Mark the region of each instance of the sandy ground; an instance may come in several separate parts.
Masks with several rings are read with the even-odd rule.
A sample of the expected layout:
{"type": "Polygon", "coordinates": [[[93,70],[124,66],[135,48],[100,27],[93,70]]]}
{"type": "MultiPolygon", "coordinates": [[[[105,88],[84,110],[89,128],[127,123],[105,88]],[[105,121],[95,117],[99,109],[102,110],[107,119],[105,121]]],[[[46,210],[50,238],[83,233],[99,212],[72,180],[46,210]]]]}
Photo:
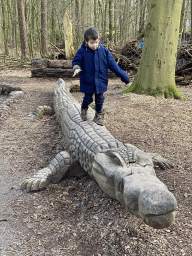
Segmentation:
{"type": "MultiPolygon", "coordinates": [[[[102,192],[94,180],[87,176],[79,179],[75,178],[68,178],[62,181],[58,186],[35,193],[28,193],[20,190],[20,185],[23,180],[47,165],[52,158],[59,152],[66,149],[65,142],[60,127],[57,123],[54,115],[41,117],[31,120],[27,117],[40,105],[53,105],[53,92],[57,85],[57,78],[31,78],[30,69],[1,69],[0,74],[0,81],[23,89],[24,96],[7,104],[6,115],[1,110],[0,123],[0,196],[1,200],[0,207],[0,255],[29,255],[33,256],[40,255],[75,255],[87,256],[136,255],[191,255],[192,247],[192,220],[191,216],[192,194],[192,156],[191,152],[192,138],[192,86],[178,87],[183,94],[187,96],[188,100],[184,101],[132,94],[121,95],[117,94],[126,87],[119,79],[109,81],[109,89],[105,96],[105,125],[115,138],[125,143],[130,143],[145,151],[158,153],[174,162],[175,168],[164,171],[157,169],[156,173],[160,180],[164,182],[177,199],[178,207],[175,223],[168,228],[161,230],[156,230],[146,225],[139,219],[130,214],[120,203],[110,198],[102,192]]],[[[81,102],[82,94],[74,93],[75,97],[81,102]]],[[[6,99],[1,97],[0,102],[6,99]]]]}

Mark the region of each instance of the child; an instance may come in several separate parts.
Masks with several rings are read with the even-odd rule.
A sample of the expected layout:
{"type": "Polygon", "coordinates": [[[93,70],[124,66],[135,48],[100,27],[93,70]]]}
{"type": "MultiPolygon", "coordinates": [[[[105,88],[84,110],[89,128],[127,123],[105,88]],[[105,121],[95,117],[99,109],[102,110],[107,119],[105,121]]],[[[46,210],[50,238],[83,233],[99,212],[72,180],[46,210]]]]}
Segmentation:
{"type": "Polygon", "coordinates": [[[144,44],[144,43],[143,39],[140,44],[140,48],[142,48],[144,44]]]}
{"type": "Polygon", "coordinates": [[[83,121],[87,121],[87,113],[88,107],[93,101],[93,94],[95,94],[95,98],[96,112],[95,116],[93,120],[99,125],[104,125],[104,116],[102,112],[102,107],[105,99],[103,95],[104,92],[107,91],[108,81],[108,69],[114,72],[117,76],[121,77],[121,80],[127,84],[129,83],[129,78],[125,71],[120,68],[114,59],[111,54],[99,41],[99,31],[95,28],[92,27],[85,31],[84,36],[84,41],[81,47],[77,52],[72,63],[73,68],[74,72],[73,77],[79,73],[80,79],[80,92],[84,92],[84,96],[81,108],[81,117],[83,121]]]}

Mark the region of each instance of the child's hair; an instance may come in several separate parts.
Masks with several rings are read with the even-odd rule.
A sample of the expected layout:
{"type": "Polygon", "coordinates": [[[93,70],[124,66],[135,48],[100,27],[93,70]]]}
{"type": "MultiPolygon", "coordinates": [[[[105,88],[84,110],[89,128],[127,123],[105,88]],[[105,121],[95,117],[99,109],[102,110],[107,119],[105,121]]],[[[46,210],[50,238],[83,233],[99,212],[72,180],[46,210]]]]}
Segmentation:
{"type": "Polygon", "coordinates": [[[99,32],[96,28],[92,27],[88,29],[87,29],[84,34],[84,40],[87,42],[92,39],[93,40],[95,40],[99,38],[99,32]]]}

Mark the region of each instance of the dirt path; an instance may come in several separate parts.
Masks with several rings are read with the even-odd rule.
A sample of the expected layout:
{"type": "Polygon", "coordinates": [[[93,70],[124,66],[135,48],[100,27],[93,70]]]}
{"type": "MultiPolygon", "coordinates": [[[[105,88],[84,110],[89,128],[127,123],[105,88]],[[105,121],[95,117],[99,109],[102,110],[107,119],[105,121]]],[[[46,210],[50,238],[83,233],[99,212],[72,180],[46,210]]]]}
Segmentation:
{"type": "MultiPolygon", "coordinates": [[[[175,164],[174,169],[163,171],[157,169],[156,173],[174,194],[178,202],[178,209],[175,224],[168,228],[161,230],[155,230],[147,226],[140,220],[130,214],[121,204],[105,195],[94,181],[87,176],[80,179],[74,178],[67,178],[54,188],[49,188],[41,192],[27,194],[19,189],[22,180],[31,175],[41,168],[45,167],[58,152],[65,149],[65,141],[54,116],[45,116],[31,120],[26,117],[39,105],[52,105],[53,92],[57,85],[57,79],[40,79],[31,78],[30,70],[0,70],[0,81],[23,88],[24,96],[9,104],[9,116],[5,119],[0,121],[0,200],[0,255],[29,255],[33,256],[40,255],[88,256],[135,255],[191,255],[192,247],[192,220],[191,216],[192,194],[192,157],[191,153],[192,137],[192,86],[179,88],[188,98],[186,102],[169,99],[164,99],[141,95],[129,94],[122,96],[116,93],[125,87],[119,79],[110,81],[109,89],[105,96],[105,120],[107,129],[120,141],[133,144],[143,150],[151,152],[156,152],[172,160],[175,164]]],[[[82,95],[75,93],[76,98],[81,101],[82,95]]]]}
{"type": "Polygon", "coordinates": [[[19,197],[21,193],[18,189],[19,187],[14,183],[15,178],[9,174],[9,171],[10,167],[8,162],[4,162],[3,159],[0,159],[0,189],[1,187],[0,194],[0,219],[1,223],[0,242],[1,254],[6,255],[7,250],[9,250],[9,246],[11,246],[15,241],[16,243],[16,237],[14,237],[14,230],[10,225],[8,219],[11,219],[14,215],[14,211],[12,207],[13,206],[11,206],[15,199],[19,198],[19,197]]]}

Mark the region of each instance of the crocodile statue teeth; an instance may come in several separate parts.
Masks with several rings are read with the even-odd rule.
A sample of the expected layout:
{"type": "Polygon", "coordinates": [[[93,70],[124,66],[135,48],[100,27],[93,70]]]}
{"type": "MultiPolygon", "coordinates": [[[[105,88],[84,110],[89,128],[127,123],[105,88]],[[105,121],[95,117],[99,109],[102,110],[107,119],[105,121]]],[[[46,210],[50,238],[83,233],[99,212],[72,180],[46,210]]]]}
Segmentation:
{"type": "Polygon", "coordinates": [[[27,190],[27,192],[40,190],[45,188],[51,183],[58,183],[64,176],[72,163],[78,161],[83,168],[90,176],[94,178],[103,191],[113,198],[118,200],[127,207],[129,211],[138,217],[143,219],[146,224],[155,228],[164,228],[169,226],[175,221],[175,212],[177,207],[177,203],[175,197],[168,189],[156,176],[153,164],[158,165],[163,169],[173,167],[171,162],[157,154],[150,154],[142,151],[130,144],[123,144],[114,138],[104,126],[98,126],[93,120],[94,112],[90,107],[88,111],[88,121],[82,121],[80,117],[80,111],[81,107],[72,96],[66,83],[61,79],[58,80],[58,86],[55,91],[54,98],[54,108],[57,119],[61,126],[64,135],[69,147],[69,152],[64,151],[57,154],[47,167],[40,170],[30,178],[26,179],[21,185],[21,188],[27,190]]]}

